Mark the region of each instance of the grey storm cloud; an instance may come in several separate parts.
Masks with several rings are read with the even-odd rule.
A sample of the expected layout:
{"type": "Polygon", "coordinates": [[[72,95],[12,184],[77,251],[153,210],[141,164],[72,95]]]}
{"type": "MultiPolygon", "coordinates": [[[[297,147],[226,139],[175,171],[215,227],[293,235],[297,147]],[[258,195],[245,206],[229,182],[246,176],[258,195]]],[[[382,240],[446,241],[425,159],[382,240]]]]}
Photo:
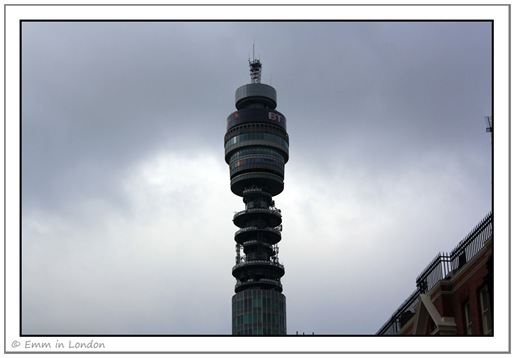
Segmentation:
{"type": "Polygon", "coordinates": [[[242,201],[230,192],[228,169],[222,154],[226,118],[234,109],[234,90],[249,81],[247,62],[255,42],[255,55],[264,63],[262,80],[278,90],[278,110],[287,117],[291,157],[286,167],[285,190],[275,201],[285,217],[280,257],[287,271],[283,281],[287,303],[289,335],[299,331],[326,334],[374,334],[413,290],[415,277],[438,251],[449,250],[491,209],[491,164],[490,137],[485,132],[483,117],[492,114],[491,22],[155,22],[22,22],[22,325],[26,334],[230,334],[230,299],[233,293],[234,236],[233,212],[243,209],[242,201]]]}

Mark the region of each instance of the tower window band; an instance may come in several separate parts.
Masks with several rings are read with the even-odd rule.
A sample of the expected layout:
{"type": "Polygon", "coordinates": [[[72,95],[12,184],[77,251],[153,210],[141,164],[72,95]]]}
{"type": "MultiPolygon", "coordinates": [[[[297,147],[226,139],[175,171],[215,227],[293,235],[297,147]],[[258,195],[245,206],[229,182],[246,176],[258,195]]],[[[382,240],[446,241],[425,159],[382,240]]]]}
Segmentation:
{"type": "Polygon", "coordinates": [[[255,140],[263,140],[270,141],[274,143],[278,143],[282,145],[288,149],[289,142],[279,136],[267,133],[248,133],[246,134],[242,134],[235,136],[228,140],[225,144],[226,149],[231,146],[237,143],[246,141],[255,140]]]}

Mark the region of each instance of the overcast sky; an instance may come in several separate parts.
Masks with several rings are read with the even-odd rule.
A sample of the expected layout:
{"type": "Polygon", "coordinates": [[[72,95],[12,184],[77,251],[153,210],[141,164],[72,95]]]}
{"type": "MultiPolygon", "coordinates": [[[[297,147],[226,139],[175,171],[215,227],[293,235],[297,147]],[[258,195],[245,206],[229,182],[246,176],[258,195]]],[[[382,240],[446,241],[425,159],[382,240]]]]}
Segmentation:
{"type": "Polygon", "coordinates": [[[227,116],[234,111],[235,88],[250,82],[248,63],[253,44],[263,64],[262,81],[278,90],[278,110],[287,117],[291,160],[286,164],[285,191],[274,199],[283,216],[283,235],[279,256],[287,271],[282,281],[287,302],[287,333],[344,334],[374,334],[415,289],[415,278],[438,252],[452,250],[491,209],[491,136],[485,132],[484,116],[491,115],[491,23],[485,22],[23,22],[22,27],[22,326],[24,334],[231,334],[231,299],[236,281],[230,273],[235,260],[233,213],[244,208],[243,200],[231,193],[223,143],[227,116]]]}

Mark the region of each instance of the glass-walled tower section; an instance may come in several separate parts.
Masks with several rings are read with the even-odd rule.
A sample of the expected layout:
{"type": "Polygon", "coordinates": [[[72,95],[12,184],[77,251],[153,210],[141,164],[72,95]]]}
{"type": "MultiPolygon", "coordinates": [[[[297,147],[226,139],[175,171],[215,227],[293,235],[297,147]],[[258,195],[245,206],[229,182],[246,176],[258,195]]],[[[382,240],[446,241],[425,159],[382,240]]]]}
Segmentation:
{"type": "Polygon", "coordinates": [[[268,85],[260,83],[261,73],[261,64],[259,60],[249,61],[251,76],[251,83],[237,88],[235,96],[235,105],[238,110],[227,117],[227,131],[225,135],[225,159],[230,169],[231,191],[242,198],[246,208],[234,215],[233,222],[240,229],[235,233],[236,251],[236,263],[232,270],[232,274],[236,279],[235,294],[232,299],[232,335],[286,335],[286,300],[282,292],[281,278],[285,272],[284,267],[279,261],[278,255],[279,251],[278,244],[281,240],[282,222],[281,212],[275,205],[273,197],[281,193],[284,187],[284,167],[289,155],[289,139],[286,129],[286,117],[276,110],[277,98],[275,89],[268,85]]]}

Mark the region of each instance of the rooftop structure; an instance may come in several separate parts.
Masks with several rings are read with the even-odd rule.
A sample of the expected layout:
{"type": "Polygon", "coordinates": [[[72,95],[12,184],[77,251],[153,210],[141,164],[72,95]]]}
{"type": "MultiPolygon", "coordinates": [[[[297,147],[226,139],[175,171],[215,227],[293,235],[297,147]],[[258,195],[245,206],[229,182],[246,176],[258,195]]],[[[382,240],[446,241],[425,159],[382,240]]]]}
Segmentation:
{"type": "Polygon", "coordinates": [[[417,289],[404,301],[391,317],[378,331],[376,335],[493,335],[492,319],[493,315],[493,220],[491,212],[478,223],[470,233],[449,253],[439,253],[416,278],[417,289]]]}

